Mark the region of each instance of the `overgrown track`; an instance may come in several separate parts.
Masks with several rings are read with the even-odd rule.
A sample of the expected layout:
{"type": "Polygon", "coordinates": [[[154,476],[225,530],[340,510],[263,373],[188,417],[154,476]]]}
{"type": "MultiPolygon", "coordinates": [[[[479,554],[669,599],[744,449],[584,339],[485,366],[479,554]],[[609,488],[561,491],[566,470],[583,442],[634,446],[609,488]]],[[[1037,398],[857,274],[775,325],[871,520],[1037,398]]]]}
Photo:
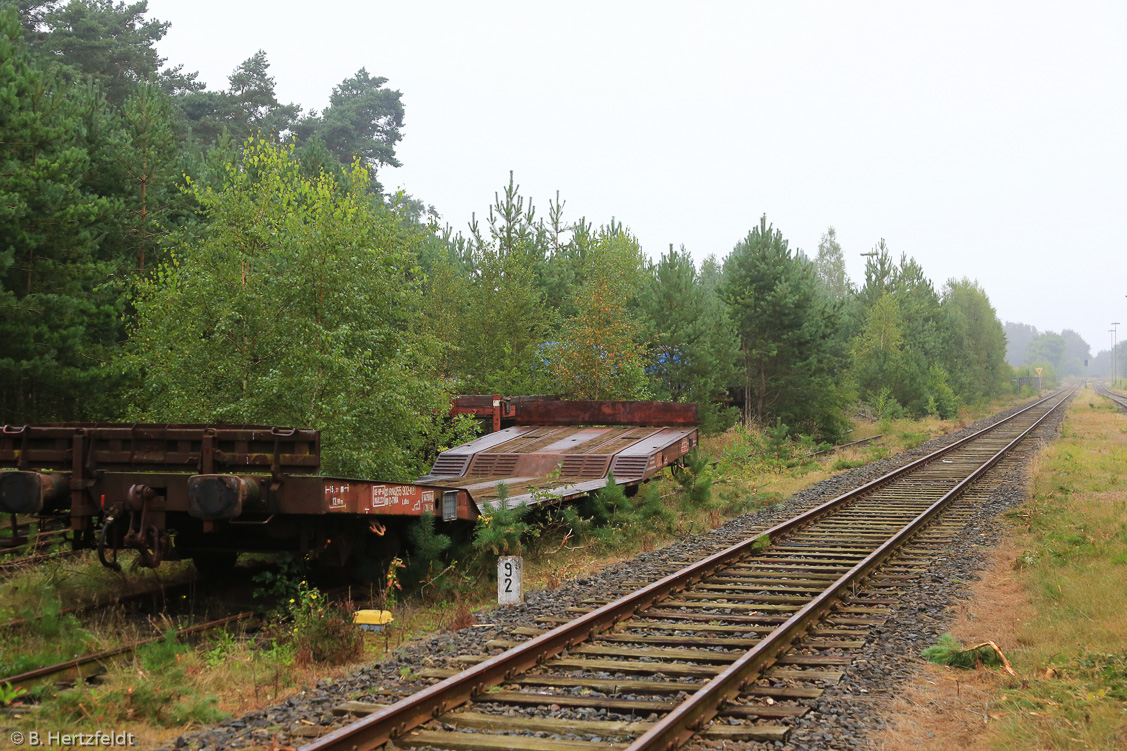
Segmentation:
{"type": "Polygon", "coordinates": [[[1110,400],[1122,409],[1127,410],[1127,398],[1108,389],[1101,383],[1095,381],[1094,387],[1097,392],[1110,400]]]}
{"type": "MultiPolygon", "coordinates": [[[[55,681],[70,677],[81,679],[103,671],[106,664],[136,651],[139,647],[164,640],[166,635],[158,635],[99,652],[81,656],[74,659],[42,667],[16,675],[0,678],[0,683],[6,683],[12,686],[26,686],[45,681],[55,681]]],[[[254,615],[252,610],[178,629],[175,633],[176,638],[183,638],[247,620],[254,615]]]]}
{"type": "Polygon", "coordinates": [[[25,570],[29,567],[40,565],[48,561],[55,561],[75,557],[81,552],[67,549],[51,553],[38,554],[4,560],[0,560],[0,579],[12,576],[25,570]]]}
{"type": "Polygon", "coordinates": [[[546,633],[524,628],[514,634],[534,637],[398,702],[305,746],[308,751],[374,748],[393,738],[397,747],[500,749],[674,748],[696,735],[727,740],[783,740],[789,730],[778,719],[799,716],[806,710],[795,702],[821,694],[820,683],[837,681],[867,627],[882,621],[899,583],[918,571],[920,546],[943,545],[945,540],[924,528],[1070,396],[1060,392],[992,426],[775,527],[602,606],[583,610],[580,616],[546,633]],[[553,717],[527,711],[531,707],[550,707],[553,717]],[[471,700],[475,711],[450,711],[471,700]],[[909,556],[898,553],[909,540],[914,550],[909,556]],[[868,593],[857,594],[862,581],[868,593]]]}

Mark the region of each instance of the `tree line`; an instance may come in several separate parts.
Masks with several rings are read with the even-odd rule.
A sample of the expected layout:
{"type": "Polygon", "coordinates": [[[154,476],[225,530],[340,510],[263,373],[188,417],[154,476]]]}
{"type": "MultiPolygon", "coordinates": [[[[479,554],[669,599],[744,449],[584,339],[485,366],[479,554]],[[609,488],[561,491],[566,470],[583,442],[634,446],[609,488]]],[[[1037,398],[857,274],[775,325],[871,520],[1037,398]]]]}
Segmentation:
{"type": "Polygon", "coordinates": [[[740,418],[836,441],[848,424],[846,412],[859,406],[877,415],[953,415],[959,403],[989,398],[1009,382],[1004,331],[983,289],[966,278],[935,287],[917,262],[879,242],[869,255],[862,284],[849,281],[836,233],[829,227],[811,259],[762,216],[722,259],[711,254],[698,264],[684,246],[650,258],[624,223],[570,217],[559,194],[537,208],[512,177],[462,232],[435,224],[436,212],[415,197],[386,194],[376,178],[381,167],[394,164],[403,124],[401,95],[363,69],[334,88],[329,107],[317,113],[277,101],[265,54],[258,52],[232,73],[225,90],[210,91],[181,68],[165,68],[154,47],[169,25],[145,18],[146,5],[79,0],[66,3],[21,1],[0,10],[0,144],[0,337],[0,407],[4,422],[125,419],[171,422],[258,422],[323,428],[328,472],[406,480],[438,449],[457,439],[441,418],[449,393],[554,394],[581,399],[666,399],[700,404],[705,428],[720,431],[740,418]]]}

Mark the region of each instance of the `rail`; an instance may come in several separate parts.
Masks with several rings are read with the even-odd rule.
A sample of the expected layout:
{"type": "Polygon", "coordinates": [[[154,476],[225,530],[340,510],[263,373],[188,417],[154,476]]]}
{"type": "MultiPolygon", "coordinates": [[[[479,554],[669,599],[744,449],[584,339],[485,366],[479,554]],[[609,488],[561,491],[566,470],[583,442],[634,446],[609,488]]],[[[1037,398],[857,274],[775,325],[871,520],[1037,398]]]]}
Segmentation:
{"type": "Polygon", "coordinates": [[[1112,391],[1102,384],[1097,382],[1094,387],[1099,394],[1107,398],[1122,409],[1127,410],[1127,397],[1124,396],[1112,391]]]}
{"type": "MultiPolygon", "coordinates": [[[[897,551],[1072,395],[1058,392],[1009,417],[768,530],[565,623],[306,745],[304,751],[377,748],[390,740],[414,746],[407,732],[471,700],[490,700],[484,694],[493,687],[543,665],[566,650],[574,652],[587,641],[633,617],[745,624],[752,619],[730,613],[744,607],[748,613],[776,613],[780,615],[757,616],[758,622],[776,624],[755,646],[719,670],[686,667],[673,662],[586,661],[612,671],[638,671],[711,677],[703,686],[675,683],[676,688],[694,687],[694,694],[654,724],[633,724],[644,732],[627,747],[632,751],[675,748],[703,729],[724,703],[777,663],[788,648],[897,551]],[[747,595],[743,605],[740,595],[711,595],[723,603],[715,616],[672,612],[693,603],[667,599],[720,572],[739,568],[766,550],[773,556],[762,572],[782,571],[742,589],[789,592],[791,596],[747,595]],[[841,532],[837,514],[852,510],[853,504],[915,474],[932,473],[930,494],[919,491],[919,482],[872,509],[857,507],[861,532],[841,532]],[[791,541],[817,524],[828,527],[809,541],[787,542],[777,554],[770,552],[784,537],[791,541]],[[818,536],[831,540],[847,540],[827,549],[818,536]],[[671,611],[647,611],[661,602],[671,611]],[[821,590],[807,588],[812,582],[820,582],[821,590]],[[773,590],[763,584],[782,585],[773,590]]],[[[426,730],[417,740],[424,745],[443,747],[441,734],[426,730]]],[[[642,643],[647,639],[624,635],[619,641],[642,643]]],[[[555,663],[570,668],[573,661],[556,659],[555,663]]],[[[692,626],[702,631],[723,626],[692,626]]],[[[502,736],[502,741],[519,741],[516,736],[502,736]]],[[[731,629],[750,630],[749,626],[727,626],[731,629]]],[[[631,650],[617,650],[616,655],[629,655],[631,650]]],[[[555,695],[539,697],[550,704],[555,695]]],[[[674,650],[668,659],[680,659],[674,650]]]]}

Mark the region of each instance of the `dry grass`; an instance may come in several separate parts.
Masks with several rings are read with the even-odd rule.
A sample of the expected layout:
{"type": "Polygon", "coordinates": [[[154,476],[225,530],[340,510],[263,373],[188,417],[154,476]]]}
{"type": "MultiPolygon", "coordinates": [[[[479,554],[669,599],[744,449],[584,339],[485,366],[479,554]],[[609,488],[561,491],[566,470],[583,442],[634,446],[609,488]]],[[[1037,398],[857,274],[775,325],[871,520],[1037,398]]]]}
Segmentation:
{"type": "Polygon", "coordinates": [[[958,618],[953,632],[968,642],[991,638],[1001,643],[1018,672],[1016,680],[987,670],[970,673],[926,666],[895,709],[892,728],[878,740],[884,749],[1019,749],[1064,751],[1074,749],[1121,750],[1127,747],[1127,493],[1120,478],[1127,463],[1127,416],[1113,412],[1089,389],[1076,398],[1065,420],[1061,437],[1034,462],[1031,500],[1010,515],[1011,540],[994,554],[993,565],[958,618]],[[951,681],[960,681],[954,692],[951,681]]]}
{"type": "MultiPolygon", "coordinates": [[[[525,590],[556,589],[565,581],[592,574],[648,550],[658,548],[686,534],[709,530],[742,513],[785,498],[852,465],[889,455],[960,427],[981,416],[1010,405],[997,403],[961,415],[958,420],[895,421],[888,424],[861,425],[850,438],[854,440],[885,431],[887,437],[879,447],[858,447],[792,467],[722,466],[718,472],[713,504],[695,507],[684,502],[677,484],[667,479],[658,482],[660,493],[677,515],[667,532],[649,528],[623,529],[610,540],[579,540],[558,536],[538,540],[535,555],[525,555],[525,590]]],[[[236,716],[276,703],[300,688],[345,675],[352,666],[304,666],[282,642],[213,635],[194,648],[176,652],[172,669],[159,672],[178,675],[176,684],[159,684],[180,694],[178,701],[198,701],[198,708],[184,713],[203,722],[208,713],[236,716]]],[[[382,634],[366,634],[362,663],[378,660],[407,641],[433,632],[489,622],[487,609],[496,601],[491,580],[477,582],[463,581],[455,593],[403,600],[395,607],[396,624],[382,634]]],[[[84,557],[53,568],[35,570],[0,587],[0,601],[8,611],[40,611],[45,592],[64,607],[105,593],[152,586],[153,572],[132,572],[125,578],[102,569],[93,558],[84,557]]],[[[127,724],[144,748],[167,743],[194,724],[190,719],[177,727],[154,721],[145,713],[161,710],[142,706],[136,692],[159,678],[137,657],[108,673],[104,684],[72,698],[81,721],[58,721],[60,728],[100,727],[111,720],[102,708],[124,702],[132,715],[127,724]]],[[[88,628],[99,645],[112,641],[115,622],[88,628]]],[[[164,566],[157,572],[167,582],[188,576],[189,565],[164,566]]],[[[722,455],[728,436],[706,438],[705,452],[717,457],[722,455]]],[[[25,729],[46,727],[44,719],[33,717],[20,721],[25,729]]],[[[46,648],[50,644],[24,641],[23,649],[46,648]]],[[[465,570],[450,574],[472,579],[465,570]]]]}

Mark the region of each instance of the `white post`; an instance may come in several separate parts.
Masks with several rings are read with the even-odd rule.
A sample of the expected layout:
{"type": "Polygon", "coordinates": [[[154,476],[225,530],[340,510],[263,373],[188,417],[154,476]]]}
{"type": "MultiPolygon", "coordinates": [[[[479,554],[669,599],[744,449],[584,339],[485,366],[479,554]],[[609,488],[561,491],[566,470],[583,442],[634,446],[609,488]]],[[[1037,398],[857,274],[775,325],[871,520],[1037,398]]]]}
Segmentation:
{"type": "Polygon", "coordinates": [[[523,602],[522,577],[522,556],[499,556],[498,561],[497,583],[498,587],[498,605],[514,605],[523,602]]]}

